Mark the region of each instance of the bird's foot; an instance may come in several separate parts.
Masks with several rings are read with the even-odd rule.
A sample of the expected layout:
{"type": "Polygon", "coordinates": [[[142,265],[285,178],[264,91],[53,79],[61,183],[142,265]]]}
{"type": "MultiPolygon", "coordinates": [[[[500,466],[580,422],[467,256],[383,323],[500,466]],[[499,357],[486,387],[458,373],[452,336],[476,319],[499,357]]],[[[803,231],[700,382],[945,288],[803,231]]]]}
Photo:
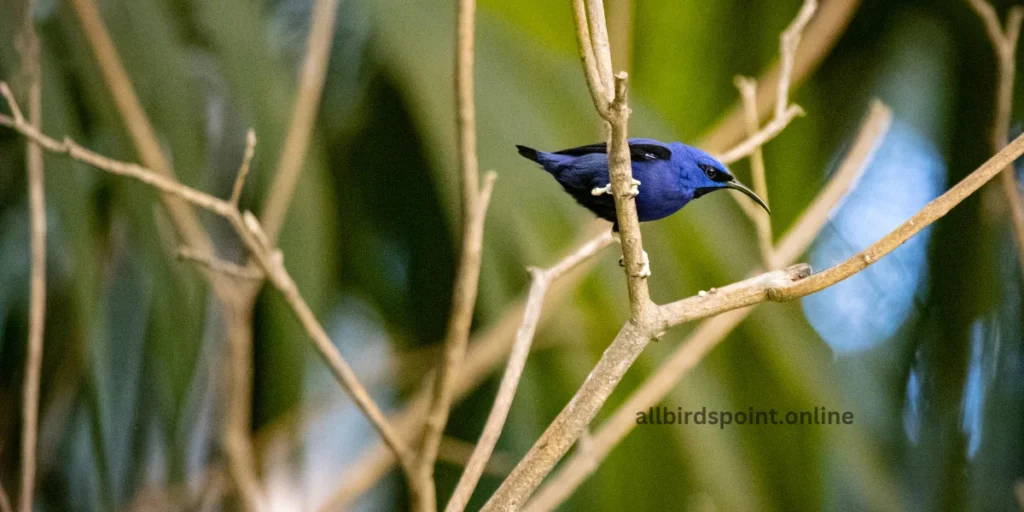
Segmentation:
{"type": "Polygon", "coordinates": [[[592,189],[591,194],[594,196],[598,196],[606,194],[611,194],[613,190],[610,183],[603,187],[596,187],[592,189]]]}
{"type": "MultiPolygon", "coordinates": [[[[650,263],[649,257],[646,251],[643,251],[642,256],[642,266],[639,272],[633,275],[635,276],[633,277],[646,278],[651,276],[650,263]]],[[[624,258],[620,257],[619,261],[619,265],[624,268],[625,265],[624,258]]]]}
{"type": "Polygon", "coordinates": [[[634,198],[639,195],[639,187],[642,183],[638,180],[634,178],[631,181],[630,187],[627,192],[627,197],[634,198]]]}
{"type": "Polygon", "coordinates": [[[651,276],[650,261],[647,252],[643,250],[642,257],[642,266],[639,272],[634,276],[640,278],[647,278],[651,276]]]}

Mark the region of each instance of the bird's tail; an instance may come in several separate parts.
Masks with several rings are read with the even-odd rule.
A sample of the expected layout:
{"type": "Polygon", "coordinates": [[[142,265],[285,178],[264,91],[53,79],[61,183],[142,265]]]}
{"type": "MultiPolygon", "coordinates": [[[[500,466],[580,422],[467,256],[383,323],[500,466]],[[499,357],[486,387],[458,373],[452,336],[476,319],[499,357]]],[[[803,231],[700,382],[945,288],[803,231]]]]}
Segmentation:
{"type": "Polygon", "coordinates": [[[516,145],[517,148],[520,155],[532,161],[539,163],[538,156],[538,151],[532,148],[520,145],[516,145]]]}

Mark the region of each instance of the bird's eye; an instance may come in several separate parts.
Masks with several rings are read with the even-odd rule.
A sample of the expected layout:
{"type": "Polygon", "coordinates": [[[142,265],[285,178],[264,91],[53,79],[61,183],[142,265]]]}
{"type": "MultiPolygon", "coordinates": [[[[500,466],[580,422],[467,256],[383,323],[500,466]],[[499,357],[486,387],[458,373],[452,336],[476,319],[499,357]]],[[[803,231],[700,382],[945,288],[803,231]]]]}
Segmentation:
{"type": "Polygon", "coordinates": [[[699,166],[709,180],[720,182],[730,181],[731,177],[729,174],[709,164],[700,164],[699,166]]]}

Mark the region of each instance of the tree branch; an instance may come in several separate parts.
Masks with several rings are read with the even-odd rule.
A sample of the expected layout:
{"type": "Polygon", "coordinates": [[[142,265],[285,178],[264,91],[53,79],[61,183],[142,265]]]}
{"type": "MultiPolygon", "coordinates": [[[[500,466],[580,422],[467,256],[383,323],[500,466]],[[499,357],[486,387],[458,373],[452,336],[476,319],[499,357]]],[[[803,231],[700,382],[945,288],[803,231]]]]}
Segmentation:
{"type": "MultiPolygon", "coordinates": [[[[143,164],[161,177],[176,180],[174,170],[163,154],[156,134],[136,94],[93,0],[70,0],[73,6],[91,49],[124,124],[143,164]]],[[[177,231],[187,245],[203,251],[210,250],[212,246],[209,237],[193,211],[187,204],[172,197],[162,196],[162,200],[177,231]]]]}
{"type": "Polygon", "coordinates": [[[476,0],[459,0],[456,28],[457,45],[454,63],[455,87],[457,107],[456,123],[458,134],[462,188],[462,243],[459,265],[456,273],[451,312],[444,347],[444,355],[433,389],[432,401],[423,428],[421,451],[417,459],[415,473],[410,478],[414,509],[427,512],[437,510],[434,470],[442,437],[452,404],[456,376],[463,363],[469,338],[478,290],[480,268],[482,260],[484,223],[496,173],[488,172],[480,191],[477,149],[476,118],[474,95],[474,69],[476,0]]]}
{"type": "MultiPolygon", "coordinates": [[[[1005,32],[1001,27],[995,9],[986,0],[966,0],[983,22],[997,59],[997,72],[998,80],[996,92],[995,111],[991,136],[991,146],[994,154],[1005,146],[1008,140],[1011,121],[1016,62],[1016,52],[1024,14],[1024,7],[1014,6],[1009,11],[1005,32]]],[[[1000,178],[1001,185],[1010,214],[1010,218],[1018,248],[1018,262],[1024,270],[1024,201],[1019,190],[1013,166],[1006,167],[1000,178]]]]}
{"type": "Polygon", "coordinates": [[[817,10],[818,6],[817,0],[804,0],[801,8],[796,17],[780,36],[780,71],[777,89],[777,96],[775,104],[775,118],[782,118],[789,103],[789,92],[796,53],[804,30],[811,18],[817,10]]]}
{"type": "MultiPolygon", "coordinates": [[[[661,401],[690,370],[752,312],[754,308],[742,308],[706,319],[642,385],[611,416],[590,439],[586,446],[579,446],[577,450],[540,489],[524,508],[535,512],[554,509],[570,496],[581,483],[594,472],[611,450],[629,434],[635,425],[635,411],[645,409],[661,401]]],[[[810,244],[827,220],[829,212],[839,203],[855,177],[869,159],[872,152],[864,147],[875,148],[883,139],[892,118],[888,108],[876,101],[871,104],[867,120],[862,124],[856,141],[837,171],[783,238],[790,246],[784,250],[779,247],[772,249],[772,258],[778,266],[792,265],[810,244]]]]}
{"type": "Polygon", "coordinates": [[[262,223],[270,240],[276,244],[301,173],[323,91],[340,0],[317,0],[310,15],[311,24],[306,51],[289,127],[264,207],[261,215],[262,223]]]}
{"type": "Polygon", "coordinates": [[[9,127],[49,152],[67,155],[76,160],[106,172],[135,179],[153,187],[167,195],[182,199],[193,205],[207,210],[228,220],[269,281],[281,294],[313,341],[315,349],[330,369],[341,386],[357,405],[405,467],[409,465],[410,455],[407,447],[361,384],[352,370],[333,344],[299,291],[284,265],[282,252],[270,246],[268,237],[254,215],[249,212],[242,213],[228,201],[191,188],[139,165],[122,162],[105,157],[80,146],[69,138],[59,143],[28,124],[0,114],[0,125],[9,127]]]}
{"type": "Polygon", "coordinates": [[[230,199],[230,203],[237,208],[244,188],[245,182],[250,170],[250,165],[255,153],[256,138],[254,130],[250,128],[247,133],[246,142],[246,146],[242,161],[233,186],[230,199]]]}
{"type": "MultiPolygon", "coordinates": [[[[819,13],[811,19],[802,38],[803,43],[795,54],[789,84],[800,83],[819,65],[841,36],[852,19],[861,0],[830,0],[823,3],[819,13]]],[[[746,135],[745,116],[742,103],[733,107],[714,128],[709,134],[702,138],[698,145],[713,154],[739,143],[746,135]]],[[[780,61],[772,66],[759,77],[758,102],[758,118],[764,119],[772,114],[777,101],[781,71],[781,56],[780,61]]]]}
{"type": "MultiPolygon", "coordinates": [[[[459,401],[479,385],[506,356],[516,336],[520,318],[524,315],[527,307],[525,299],[522,303],[510,306],[493,326],[476,335],[469,345],[466,357],[458,375],[454,393],[454,401],[459,401]]],[[[368,490],[388,472],[395,462],[393,455],[382,444],[376,444],[365,451],[344,475],[336,479],[343,483],[319,509],[326,512],[341,509],[368,490]]],[[[547,304],[561,302],[581,281],[595,261],[592,256],[611,245],[612,239],[606,223],[600,221],[597,234],[592,236],[576,250],[559,261],[555,266],[568,266],[573,268],[560,278],[552,281],[546,295],[547,304]],[[591,244],[597,244],[591,253],[591,244]]],[[[410,399],[402,411],[391,417],[392,424],[407,439],[413,437],[426,413],[430,399],[429,391],[433,376],[427,375],[416,395],[410,399]]],[[[545,320],[543,308],[540,317],[545,320]]]]}
{"type": "MultiPolygon", "coordinates": [[[[746,207],[745,211],[755,224],[757,231],[762,263],[766,268],[773,269],[771,265],[771,258],[773,239],[771,221],[768,213],[757,208],[745,201],[740,202],[746,207]]],[[[757,101],[756,93],[757,87],[756,79],[745,77],[736,77],[735,84],[740,91],[745,109],[748,133],[751,137],[756,134],[759,129],[756,109],[757,101]]],[[[765,164],[762,147],[758,146],[751,156],[751,172],[753,189],[765,202],[769,202],[768,195],[765,164]]],[[[736,193],[731,196],[737,198],[736,193]]],[[[781,108],[786,109],[784,104],[781,108]]]]}
{"type": "MultiPolygon", "coordinates": [[[[31,260],[29,302],[29,329],[23,389],[22,432],[21,439],[22,461],[20,507],[22,512],[32,512],[34,500],[39,407],[39,397],[43,355],[46,306],[46,213],[42,148],[28,140],[26,146],[26,161],[30,222],[30,246],[31,260]]],[[[37,129],[41,128],[42,116],[42,69],[39,42],[33,23],[34,0],[26,0],[21,32],[16,44],[21,64],[22,73],[27,83],[28,123],[37,129]]],[[[12,101],[13,95],[4,83],[3,92],[8,101],[12,101]]]]}
{"type": "Polygon", "coordinates": [[[611,243],[611,234],[606,231],[603,235],[584,244],[579,250],[548,269],[530,269],[532,281],[522,319],[492,408],[477,444],[465,467],[464,471],[446,508],[446,512],[460,512],[465,509],[497,443],[511,407],[530,349],[543,307],[545,295],[551,284],[611,243]]]}
{"type": "Polygon", "coordinates": [[[860,271],[890,252],[922,229],[940,218],[1024,153],[1024,134],[974,172],[890,233],[868,248],[845,261],[822,272],[808,276],[809,266],[798,265],[786,271],[774,271],[718,289],[717,293],[692,297],[658,307],[662,323],[639,328],[630,323],[625,325],[577,393],[487,503],[484,510],[513,510],[519,508],[566,451],[581,435],[598,410],[651,337],[669,327],[767,301],[786,301],[819,291],[860,271]],[[638,345],[640,350],[630,349],[638,345]]]}
{"type": "Polygon", "coordinates": [[[871,103],[866,119],[862,124],[847,154],[828,183],[774,247],[768,268],[778,268],[789,264],[801,255],[827,222],[829,213],[847,192],[851,184],[864,168],[872,155],[882,142],[892,123],[892,111],[880,101],[875,100],[871,103]]]}
{"type": "MultiPolygon", "coordinates": [[[[793,68],[793,82],[799,82],[817,65],[841,34],[860,0],[834,0],[825,3],[821,13],[809,23],[804,39],[806,43],[797,51],[793,68]]],[[[497,363],[508,348],[518,317],[523,314],[523,306],[511,307],[493,329],[481,335],[480,342],[472,344],[466,359],[465,373],[456,394],[461,394],[476,386],[489,367],[497,363]]],[[[344,476],[338,479],[343,483],[323,506],[321,510],[333,510],[343,507],[371,487],[387,472],[394,460],[382,446],[378,445],[367,450],[344,476]]],[[[595,108],[604,119],[608,114],[603,85],[600,80],[586,17],[586,7],[583,0],[574,0],[573,3],[581,61],[595,108]]],[[[752,153],[753,149],[766,142],[782,131],[786,124],[802,112],[797,106],[791,106],[782,121],[776,119],[748,140],[740,141],[736,147],[725,152],[724,163],[732,163],[752,153]]],[[[705,139],[710,147],[719,147],[742,137],[743,114],[740,110],[729,115],[705,139]]],[[[776,98],[778,65],[767,71],[759,80],[759,112],[769,112],[776,98]]],[[[393,420],[400,431],[423,410],[423,396],[419,395],[393,420]]],[[[575,285],[583,271],[576,270],[572,281],[558,280],[547,293],[548,297],[561,294],[575,285]]],[[[839,188],[836,179],[828,186],[842,192],[849,184],[848,180],[839,188]]],[[[791,232],[779,242],[780,248],[787,247],[786,238],[800,238],[791,232]]],[[[588,239],[584,246],[604,237],[605,232],[588,239]]],[[[611,242],[609,238],[601,245],[601,250],[611,242]]],[[[853,174],[840,174],[846,178],[852,179],[853,174]]]]}

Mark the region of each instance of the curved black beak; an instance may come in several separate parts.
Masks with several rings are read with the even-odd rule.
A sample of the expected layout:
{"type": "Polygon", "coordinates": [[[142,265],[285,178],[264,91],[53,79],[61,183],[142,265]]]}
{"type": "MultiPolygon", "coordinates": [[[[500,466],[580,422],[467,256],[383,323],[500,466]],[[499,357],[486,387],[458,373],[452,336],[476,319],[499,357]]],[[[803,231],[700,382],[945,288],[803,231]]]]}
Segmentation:
{"type": "Polygon", "coordinates": [[[757,203],[770,215],[771,213],[770,209],[766,202],[753,191],[749,188],[738,181],[734,179],[727,182],[723,185],[727,188],[739,191],[748,196],[757,203]]]}

